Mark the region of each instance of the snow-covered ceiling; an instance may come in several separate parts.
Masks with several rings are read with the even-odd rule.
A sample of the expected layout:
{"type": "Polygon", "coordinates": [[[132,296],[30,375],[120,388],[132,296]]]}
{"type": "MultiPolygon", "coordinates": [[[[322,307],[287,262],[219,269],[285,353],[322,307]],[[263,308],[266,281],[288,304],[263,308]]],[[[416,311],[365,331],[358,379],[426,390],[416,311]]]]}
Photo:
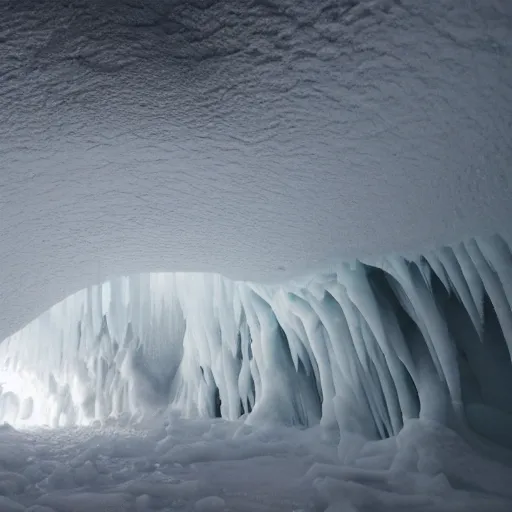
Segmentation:
{"type": "Polygon", "coordinates": [[[287,280],[290,276],[313,272],[348,258],[414,253],[471,236],[499,232],[508,238],[512,206],[510,191],[512,95],[512,4],[506,0],[423,2],[416,0],[341,1],[277,0],[273,2],[156,0],[87,2],[45,0],[41,2],[3,2],[0,29],[0,340],[70,293],[111,276],[146,271],[216,271],[232,277],[260,281],[287,280]]]}

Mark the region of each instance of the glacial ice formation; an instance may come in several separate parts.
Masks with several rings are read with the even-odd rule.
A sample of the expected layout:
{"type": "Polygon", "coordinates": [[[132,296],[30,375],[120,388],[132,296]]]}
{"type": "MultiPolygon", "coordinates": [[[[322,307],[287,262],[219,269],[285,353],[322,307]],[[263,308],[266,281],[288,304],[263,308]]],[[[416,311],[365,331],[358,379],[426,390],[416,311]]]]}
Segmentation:
{"type": "Polygon", "coordinates": [[[187,417],[221,417],[234,420],[244,415],[247,423],[312,426],[319,423],[330,437],[349,431],[369,439],[382,439],[398,435],[406,421],[415,418],[438,421],[490,449],[496,444],[512,449],[512,311],[512,252],[504,240],[497,236],[470,240],[409,260],[394,255],[370,264],[357,261],[339,266],[335,271],[282,285],[260,285],[248,282],[235,282],[215,274],[149,274],[115,278],[70,296],[0,344],[1,372],[0,419],[19,425],[84,425],[97,421],[143,420],[172,409],[187,417]]]}

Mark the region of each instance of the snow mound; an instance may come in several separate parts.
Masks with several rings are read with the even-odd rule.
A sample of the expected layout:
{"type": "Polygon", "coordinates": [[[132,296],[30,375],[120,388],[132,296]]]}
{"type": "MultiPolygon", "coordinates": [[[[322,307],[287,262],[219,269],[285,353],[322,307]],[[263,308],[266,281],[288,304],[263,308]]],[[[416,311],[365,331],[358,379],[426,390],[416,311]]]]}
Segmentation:
{"type": "Polygon", "coordinates": [[[105,428],[93,427],[27,430],[21,433],[7,432],[0,436],[3,444],[12,443],[21,449],[17,472],[0,474],[0,483],[16,480],[25,483],[12,488],[9,496],[0,496],[0,510],[7,512],[258,512],[266,511],[323,512],[343,511],[358,512],[441,512],[509,512],[512,508],[512,469],[488,458],[470,446],[454,431],[430,420],[410,420],[395,438],[382,441],[373,441],[360,437],[358,443],[352,433],[342,433],[339,443],[323,438],[319,427],[303,430],[292,427],[250,427],[241,420],[229,421],[214,419],[185,420],[175,417],[164,425],[154,424],[152,429],[138,428],[105,428]],[[178,464],[158,443],[167,435],[172,435],[176,447],[192,456],[178,464]],[[48,486],[48,478],[65,471],[71,476],[65,487],[48,486]],[[94,462],[87,461],[81,466],[70,464],[71,458],[87,460],[92,445],[98,449],[94,462]],[[235,439],[249,450],[241,454],[233,452],[229,447],[235,439]],[[89,467],[94,466],[94,478],[78,478],[81,469],[89,467]],[[28,460],[20,455],[30,447],[36,451],[38,457],[28,460]],[[113,442],[132,447],[120,453],[112,449],[113,442]],[[211,451],[199,453],[194,447],[207,443],[212,445],[211,451]],[[32,478],[27,486],[25,476],[29,468],[32,478]],[[283,450],[273,451],[275,443],[281,443],[283,450]]]}

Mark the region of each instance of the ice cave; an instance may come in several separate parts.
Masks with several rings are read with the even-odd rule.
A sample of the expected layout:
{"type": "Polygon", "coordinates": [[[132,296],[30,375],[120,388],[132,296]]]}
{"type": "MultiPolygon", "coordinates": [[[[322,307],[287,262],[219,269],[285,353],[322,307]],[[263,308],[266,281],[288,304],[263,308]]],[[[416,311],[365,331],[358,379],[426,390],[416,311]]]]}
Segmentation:
{"type": "Polygon", "coordinates": [[[512,4],[511,0],[4,0],[0,2],[0,341],[0,512],[510,512],[512,508],[512,104],[512,4]]]}

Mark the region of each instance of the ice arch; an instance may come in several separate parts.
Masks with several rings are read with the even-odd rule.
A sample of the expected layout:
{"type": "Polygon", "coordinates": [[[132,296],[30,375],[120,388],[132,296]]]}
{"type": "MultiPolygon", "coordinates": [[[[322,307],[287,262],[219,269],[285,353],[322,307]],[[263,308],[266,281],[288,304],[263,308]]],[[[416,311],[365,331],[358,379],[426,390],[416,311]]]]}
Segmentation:
{"type": "Polygon", "coordinates": [[[377,440],[398,434],[407,418],[433,419],[464,433],[470,431],[485,439],[512,449],[512,398],[509,392],[512,382],[512,252],[501,236],[472,240],[409,260],[392,256],[372,265],[357,262],[339,266],[335,272],[284,285],[262,285],[232,281],[214,274],[154,274],[115,279],[103,285],[90,287],[64,300],[0,345],[3,385],[0,416],[22,423],[41,422],[55,424],[116,420],[123,416],[141,418],[175,407],[185,416],[219,416],[234,419],[245,413],[249,422],[306,425],[321,423],[330,433],[354,432],[377,440]]]}

